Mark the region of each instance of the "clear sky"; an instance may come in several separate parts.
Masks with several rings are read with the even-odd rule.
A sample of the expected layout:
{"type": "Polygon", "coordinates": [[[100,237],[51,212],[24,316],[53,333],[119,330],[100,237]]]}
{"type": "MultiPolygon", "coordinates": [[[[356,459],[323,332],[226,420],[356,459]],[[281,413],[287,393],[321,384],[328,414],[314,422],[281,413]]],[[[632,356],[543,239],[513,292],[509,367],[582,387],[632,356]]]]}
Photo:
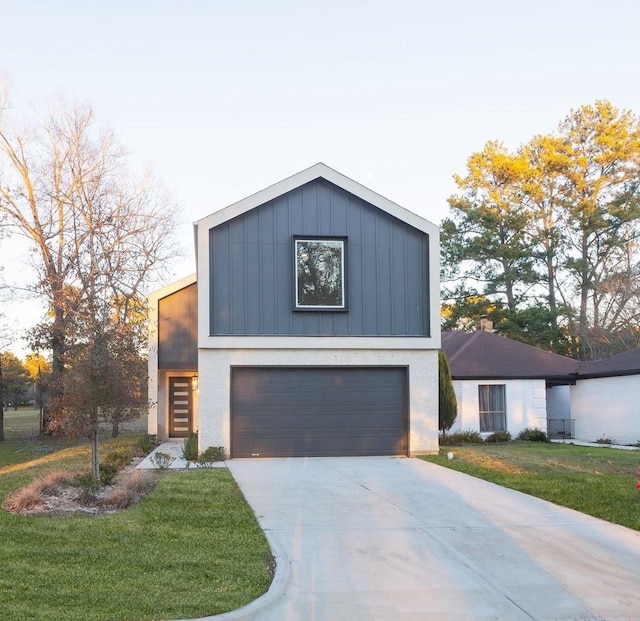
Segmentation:
{"type": "Polygon", "coordinates": [[[451,175],[464,172],[467,158],[495,138],[514,149],[538,133],[552,132],[570,110],[602,98],[640,114],[640,2],[636,0],[392,0],[108,0],[0,0],[0,70],[9,75],[15,111],[29,117],[41,102],[61,93],[67,100],[91,104],[99,120],[111,126],[130,152],[132,168],[151,167],[175,196],[183,215],[182,237],[191,257],[174,268],[176,279],[193,271],[191,222],[320,161],[437,224],[448,214],[446,198],[456,190],[451,175]]]}

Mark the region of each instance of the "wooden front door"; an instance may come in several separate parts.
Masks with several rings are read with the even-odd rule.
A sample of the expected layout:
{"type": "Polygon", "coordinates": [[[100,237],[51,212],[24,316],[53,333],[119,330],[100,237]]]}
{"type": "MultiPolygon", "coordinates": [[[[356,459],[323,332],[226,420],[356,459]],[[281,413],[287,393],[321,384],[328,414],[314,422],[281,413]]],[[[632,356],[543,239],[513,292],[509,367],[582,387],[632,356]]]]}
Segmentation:
{"type": "Polygon", "coordinates": [[[187,437],[192,430],[192,419],[193,403],[190,377],[169,377],[169,418],[170,424],[169,435],[172,437],[187,437]]]}

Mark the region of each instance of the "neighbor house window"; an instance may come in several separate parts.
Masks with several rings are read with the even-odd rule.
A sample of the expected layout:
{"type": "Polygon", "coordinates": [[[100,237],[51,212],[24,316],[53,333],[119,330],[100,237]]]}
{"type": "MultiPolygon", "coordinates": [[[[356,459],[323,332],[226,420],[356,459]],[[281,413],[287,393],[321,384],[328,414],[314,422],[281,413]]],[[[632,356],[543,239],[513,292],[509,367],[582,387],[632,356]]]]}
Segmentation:
{"type": "Polygon", "coordinates": [[[506,389],[505,385],[478,385],[479,399],[479,404],[480,432],[487,432],[506,431],[506,389]]]}
{"type": "Polygon", "coordinates": [[[346,255],[345,240],[333,238],[294,238],[294,249],[296,270],[295,277],[295,308],[303,310],[346,310],[345,283],[345,271],[346,255]]]}

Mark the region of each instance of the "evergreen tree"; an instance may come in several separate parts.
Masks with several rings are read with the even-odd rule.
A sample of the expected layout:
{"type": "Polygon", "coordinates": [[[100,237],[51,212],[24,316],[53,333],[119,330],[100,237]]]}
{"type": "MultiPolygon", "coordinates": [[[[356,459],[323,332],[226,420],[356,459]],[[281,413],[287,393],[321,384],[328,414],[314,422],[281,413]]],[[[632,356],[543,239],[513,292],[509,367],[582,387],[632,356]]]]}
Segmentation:
{"type": "Polygon", "coordinates": [[[453,386],[449,364],[446,356],[444,352],[440,350],[439,355],[439,428],[444,433],[451,428],[457,416],[457,401],[453,386]]]}

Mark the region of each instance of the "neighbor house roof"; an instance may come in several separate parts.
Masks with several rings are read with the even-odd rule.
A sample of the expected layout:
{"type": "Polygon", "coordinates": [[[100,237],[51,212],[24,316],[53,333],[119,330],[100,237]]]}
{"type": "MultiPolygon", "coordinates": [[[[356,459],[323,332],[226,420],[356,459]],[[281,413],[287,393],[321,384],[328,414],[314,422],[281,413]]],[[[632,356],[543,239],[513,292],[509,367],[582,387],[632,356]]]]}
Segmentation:
{"type": "Polygon", "coordinates": [[[442,349],[448,357],[453,379],[545,379],[550,382],[556,381],[560,383],[573,382],[578,379],[631,375],[640,375],[640,347],[603,360],[595,361],[578,361],[543,350],[485,330],[477,330],[469,333],[455,331],[442,333],[442,349]]]}
{"type": "Polygon", "coordinates": [[[484,330],[477,330],[471,333],[457,332],[442,332],[442,349],[448,357],[453,379],[539,379],[569,381],[575,380],[579,370],[579,362],[484,330]]]}
{"type": "Polygon", "coordinates": [[[637,348],[603,360],[583,362],[580,364],[579,374],[581,378],[592,377],[603,377],[640,374],[640,348],[637,348]]]}

